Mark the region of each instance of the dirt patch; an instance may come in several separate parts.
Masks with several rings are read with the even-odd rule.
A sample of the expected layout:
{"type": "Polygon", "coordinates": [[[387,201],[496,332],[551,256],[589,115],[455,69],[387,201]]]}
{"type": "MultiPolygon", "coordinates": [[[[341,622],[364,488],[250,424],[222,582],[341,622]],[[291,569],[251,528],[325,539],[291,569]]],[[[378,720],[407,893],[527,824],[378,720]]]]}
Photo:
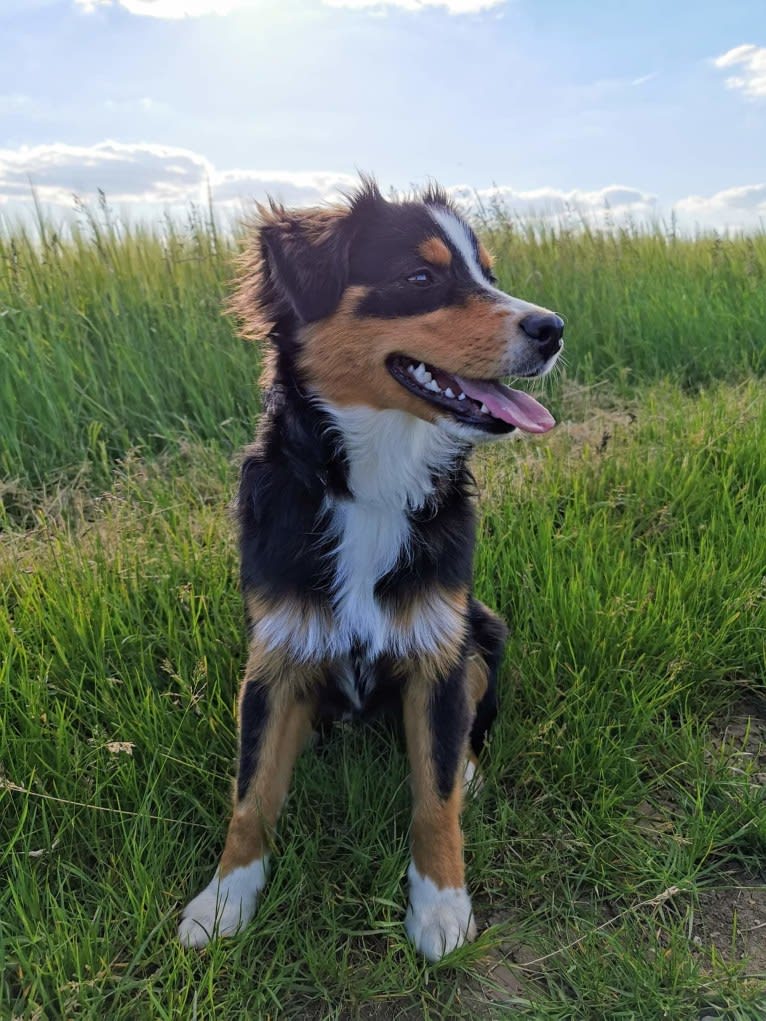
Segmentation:
{"type": "Polygon", "coordinates": [[[623,447],[638,419],[632,405],[616,406],[607,394],[602,396],[604,402],[601,406],[590,388],[568,387],[565,396],[567,414],[554,431],[541,442],[527,442],[528,438],[520,435],[512,442],[479,446],[472,460],[472,469],[483,497],[491,501],[511,490],[526,490],[550,471],[550,458],[570,464],[591,456],[611,456],[615,448],[623,447]]]}
{"type": "Polygon", "coordinates": [[[745,961],[748,976],[766,977],[766,879],[757,884],[751,877],[733,874],[729,885],[700,892],[698,899],[698,908],[693,914],[692,940],[706,951],[712,947],[720,957],[728,961],[745,961]]]}
{"type": "Polygon", "coordinates": [[[534,976],[526,973],[522,966],[540,957],[540,952],[524,942],[525,923],[528,919],[514,911],[504,910],[487,911],[476,905],[476,916],[479,933],[496,924],[506,927],[515,922],[516,936],[503,940],[501,945],[485,952],[477,966],[477,973],[467,985],[464,994],[464,1005],[470,1008],[471,1016],[479,1021],[494,1021],[501,1018],[511,1018],[522,1012],[535,998],[537,987],[534,976]]]}
{"type": "Polygon", "coordinates": [[[751,785],[761,788],[766,788],[766,703],[751,697],[744,699],[724,717],[711,723],[710,754],[719,757],[725,757],[727,768],[737,774],[746,776],[751,785]]]}
{"type": "MultiPolygon", "coordinates": [[[[700,892],[692,923],[692,940],[702,948],[712,948],[726,961],[746,961],[746,974],[766,978],[766,870],[758,877],[735,868],[728,874],[724,883],[717,887],[700,892]]],[[[708,755],[756,790],[766,790],[766,703],[747,697],[723,717],[712,722],[708,755]]]]}

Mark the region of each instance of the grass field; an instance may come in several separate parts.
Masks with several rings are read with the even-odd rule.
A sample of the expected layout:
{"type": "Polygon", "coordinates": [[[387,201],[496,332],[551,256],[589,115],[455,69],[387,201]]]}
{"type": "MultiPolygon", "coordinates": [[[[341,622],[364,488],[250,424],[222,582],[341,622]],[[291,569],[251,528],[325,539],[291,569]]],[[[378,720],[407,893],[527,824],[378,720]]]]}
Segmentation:
{"type": "Polygon", "coordinates": [[[544,391],[561,424],[550,436],[495,446],[476,457],[483,512],[476,591],[513,625],[502,677],[502,712],[485,761],[486,783],[465,810],[468,876],[482,935],[441,966],[428,966],[412,952],[404,934],[409,801],[404,751],[385,726],[361,730],[338,726],[323,747],[302,757],[282,821],[270,887],[247,934],[201,952],[183,951],[174,939],[179,909],[208,880],[222,846],[235,748],[233,708],[245,651],[230,500],[236,480],[235,454],[257,420],[258,346],[241,344],[220,309],[232,274],[234,243],[196,213],[185,227],[120,230],[97,215],[65,241],[47,224],[38,243],[17,231],[0,238],[0,706],[0,1018],[523,1018],[595,1021],[766,1018],[766,392],[766,237],[685,239],[660,232],[562,233],[496,222],[486,227],[503,286],[562,311],[568,319],[567,371],[544,391]]]}

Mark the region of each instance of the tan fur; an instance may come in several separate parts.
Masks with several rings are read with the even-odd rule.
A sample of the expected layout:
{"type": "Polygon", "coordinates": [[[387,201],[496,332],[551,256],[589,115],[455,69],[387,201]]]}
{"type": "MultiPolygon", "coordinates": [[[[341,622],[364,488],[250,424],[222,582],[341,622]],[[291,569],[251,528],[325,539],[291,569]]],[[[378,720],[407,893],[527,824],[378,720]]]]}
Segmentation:
{"type": "MultiPolygon", "coordinates": [[[[513,329],[522,316],[487,297],[470,298],[464,305],[447,307],[407,319],[359,318],[353,312],[366,292],[364,287],[355,286],[347,289],[335,314],[303,329],[303,344],[298,356],[299,365],[318,392],[326,399],[339,406],[363,404],[379,410],[398,409],[432,422],[441,414],[436,408],[407,390],[394,380],[384,364],[388,354],[400,353],[433,365],[447,372],[477,379],[495,378],[504,373],[513,329]]],[[[521,335],[518,341],[520,353],[526,350],[528,343],[521,335]]]]}
{"type": "Polygon", "coordinates": [[[402,660],[401,664],[403,671],[408,671],[415,666],[423,676],[435,681],[449,672],[458,661],[467,632],[467,618],[468,592],[464,589],[449,589],[436,585],[426,596],[415,596],[408,602],[397,606],[392,613],[392,623],[403,630],[408,630],[414,627],[418,618],[423,611],[424,604],[440,600],[447,604],[462,620],[463,626],[448,636],[436,653],[419,656],[417,660],[402,660]]]}
{"type": "Polygon", "coordinates": [[[408,753],[410,761],[413,808],[411,839],[413,860],[420,874],[429,878],[440,888],[464,886],[463,840],[460,825],[460,815],[462,804],[462,764],[465,758],[464,753],[457,758],[461,766],[456,770],[455,783],[449,797],[444,801],[438,796],[433,767],[429,703],[432,687],[432,682],[414,673],[406,686],[403,697],[403,711],[408,753]]]}
{"type": "Polygon", "coordinates": [[[260,372],[258,376],[258,385],[262,393],[266,394],[273,384],[276,373],[277,352],[275,347],[269,345],[263,350],[262,355],[260,372]]]}
{"type": "MultiPolygon", "coordinates": [[[[468,659],[466,665],[466,682],[470,703],[472,715],[475,715],[476,708],[488,689],[489,683],[489,669],[486,662],[479,652],[474,652],[468,659]]],[[[481,775],[482,771],[477,757],[469,747],[467,757],[467,761],[473,765],[475,779],[473,783],[477,785],[482,784],[481,775]]]]}
{"type": "Polygon", "coordinates": [[[494,259],[490,253],[480,241],[479,246],[479,260],[481,267],[487,271],[491,270],[494,263],[494,259]]]}
{"type": "Polygon", "coordinates": [[[220,873],[222,877],[235,868],[247,865],[268,853],[279,813],[286,796],[295,761],[312,731],[314,700],[292,698],[272,688],[268,718],[260,744],[258,761],[244,799],[235,805],[220,865],[220,873]]]}
{"type": "Polygon", "coordinates": [[[303,697],[317,687],[321,683],[327,664],[315,663],[296,663],[289,650],[281,648],[268,649],[260,642],[254,641],[250,644],[245,673],[245,680],[257,677],[267,687],[285,691],[292,697],[303,697]]]}
{"type": "Polygon", "coordinates": [[[264,596],[252,590],[247,590],[244,595],[247,616],[250,623],[255,624],[270,611],[274,609],[274,602],[269,600],[264,596]]]}
{"type": "Polygon", "coordinates": [[[443,268],[447,268],[451,265],[452,259],[452,252],[443,240],[437,236],[433,236],[428,238],[419,245],[418,252],[425,260],[433,265],[443,268]]]}
{"type": "MultiPolygon", "coordinates": [[[[329,600],[321,600],[316,594],[304,600],[292,598],[269,599],[264,595],[251,589],[244,594],[249,623],[253,629],[268,614],[278,614],[291,635],[308,635],[318,629],[329,630],[332,626],[332,612],[329,600]]],[[[298,666],[294,671],[290,653],[277,648],[266,651],[257,641],[252,641],[249,654],[248,671],[252,662],[252,669],[265,670],[273,682],[282,680],[285,675],[289,675],[293,686],[313,677],[321,667],[298,666]]]]}

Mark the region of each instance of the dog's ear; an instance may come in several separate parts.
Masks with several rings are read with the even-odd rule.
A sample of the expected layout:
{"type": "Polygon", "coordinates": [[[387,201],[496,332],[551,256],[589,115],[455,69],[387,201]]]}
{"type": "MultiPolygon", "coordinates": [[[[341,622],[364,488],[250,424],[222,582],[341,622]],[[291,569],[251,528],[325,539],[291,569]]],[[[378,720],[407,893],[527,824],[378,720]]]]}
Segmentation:
{"type": "Polygon", "coordinates": [[[241,259],[238,285],[228,309],[240,318],[243,336],[253,338],[280,334],[284,321],[297,319],[299,323],[309,323],[328,316],[337,306],[348,283],[351,244],[357,227],[364,222],[373,207],[385,202],[372,179],[363,178],[361,187],[350,199],[349,206],[307,209],[287,209],[274,201],[258,208],[258,218],[251,226],[247,246],[241,259]]]}
{"type": "Polygon", "coordinates": [[[351,233],[348,209],[322,209],[287,212],[279,209],[280,215],[263,222],[259,234],[264,290],[262,297],[272,304],[279,317],[289,312],[293,312],[301,323],[309,323],[328,316],[337,306],[348,282],[351,233]]]}
{"type": "Polygon", "coordinates": [[[285,300],[304,324],[328,316],[337,306],[348,282],[350,235],[347,210],[316,210],[309,213],[296,213],[278,223],[263,225],[260,235],[261,249],[266,271],[275,293],[285,300]]]}

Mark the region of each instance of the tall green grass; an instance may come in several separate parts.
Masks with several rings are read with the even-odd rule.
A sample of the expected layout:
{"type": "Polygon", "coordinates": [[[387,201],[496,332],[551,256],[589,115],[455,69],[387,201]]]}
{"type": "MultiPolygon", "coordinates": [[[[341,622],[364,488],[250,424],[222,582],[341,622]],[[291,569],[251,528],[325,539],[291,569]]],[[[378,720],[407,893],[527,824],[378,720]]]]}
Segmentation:
{"type": "Polygon", "coordinates": [[[221,238],[209,222],[193,214],[186,225],[169,220],[163,225],[123,227],[91,215],[85,223],[70,228],[65,240],[43,222],[38,237],[24,231],[0,238],[0,475],[35,486],[86,471],[97,485],[105,483],[114,460],[138,445],[147,453],[158,451],[172,440],[210,438],[230,446],[242,442],[257,413],[257,349],[235,339],[232,326],[222,315],[236,247],[231,237],[221,238]]]}
{"type": "Polygon", "coordinates": [[[500,285],[564,313],[570,345],[570,371],[581,381],[611,380],[632,388],[665,376],[691,389],[718,380],[735,380],[750,372],[761,374],[766,370],[766,233],[729,238],[714,235],[684,236],[659,229],[632,229],[560,231],[538,225],[515,227],[502,224],[488,227],[489,241],[498,258],[500,285]]]}
{"type": "MultiPolygon", "coordinates": [[[[220,312],[233,274],[239,238],[216,228],[214,218],[192,210],[186,224],[171,220],[149,227],[120,224],[102,208],[61,234],[41,216],[37,232],[5,230],[0,242],[0,475],[6,480],[5,503],[13,508],[14,481],[25,487],[90,472],[96,485],[104,483],[115,460],[137,446],[150,453],[181,439],[207,440],[237,446],[250,431],[257,411],[258,348],[236,339],[234,324],[220,312]]],[[[483,227],[497,258],[499,282],[510,291],[559,310],[567,320],[569,373],[581,382],[607,381],[628,390],[664,376],[691,387],[766,371],[766,234],[737,238],[707,237],[691,239],[654,231],[625,230],[606,233],[527,226],[494,219],[483,227]]]]}

